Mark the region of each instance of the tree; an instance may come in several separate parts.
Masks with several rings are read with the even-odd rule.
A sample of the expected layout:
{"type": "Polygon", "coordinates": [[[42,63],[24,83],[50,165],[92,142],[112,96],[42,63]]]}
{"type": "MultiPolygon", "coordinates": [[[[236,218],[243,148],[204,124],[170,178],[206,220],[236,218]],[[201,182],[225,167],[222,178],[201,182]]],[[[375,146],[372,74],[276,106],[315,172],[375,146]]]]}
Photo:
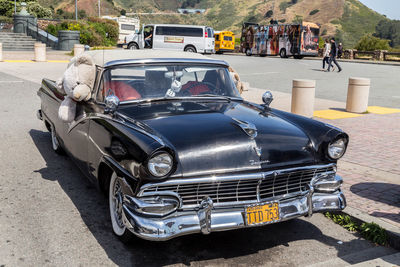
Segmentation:
{"type": "Polygon", "coordinates": [[[355,47],[355,49],[362,51],[366,51],[383,50],[387,50],[390,48],[389,44],[389,40],[386,40],[382,39],[372,36],[372,34],[366,34],[359,40],[355,47]]]}
{"type": "Polygon", "coordinates": [[[27,6],[27,9],[30,14],[35,16],[38,18],[52,18],[52,14],[53,14],[52,10],[49,8],[42,7],[39,3],[33,2],[29,2],[27,6]]]}
{"type": "Polygon", "coordinates": [[[383,39],[387,39],[391,41],[389,43],[391,47],[399,46],[400,44],[400,20],[382,20],[376,25],[374,36],[383,39]]]}
{"type": "Polygon", "coordinates": [[[273,12],[274,11],[270,10],[266,12],[264,16],[265,18],[269,18],[272,17],[273,13],[273,12]]]}

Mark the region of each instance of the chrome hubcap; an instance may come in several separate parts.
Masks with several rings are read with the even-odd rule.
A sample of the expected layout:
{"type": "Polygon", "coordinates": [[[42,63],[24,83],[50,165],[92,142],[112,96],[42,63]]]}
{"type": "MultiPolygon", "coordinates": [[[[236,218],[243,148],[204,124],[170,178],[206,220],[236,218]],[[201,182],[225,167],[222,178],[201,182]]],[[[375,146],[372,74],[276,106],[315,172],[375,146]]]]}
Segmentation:
{"type": "Polygon", "coordinates": [[[52,126],[51,130],[52,128],[51,132],[52,144],[54,150],[57,150],[59,146],[59,145],[55,132],[54,128],[52,126]]]}
{"type": "Polygon", "coordinates": [[[114,215],[116,221],[119,227],[123,228],[124,226],[123,222],[122,221],[122,201],[123,203],[122,196],[121,187],[118,180],[116,179],[114,186],[112,198],[113,203],[114,215]]]}

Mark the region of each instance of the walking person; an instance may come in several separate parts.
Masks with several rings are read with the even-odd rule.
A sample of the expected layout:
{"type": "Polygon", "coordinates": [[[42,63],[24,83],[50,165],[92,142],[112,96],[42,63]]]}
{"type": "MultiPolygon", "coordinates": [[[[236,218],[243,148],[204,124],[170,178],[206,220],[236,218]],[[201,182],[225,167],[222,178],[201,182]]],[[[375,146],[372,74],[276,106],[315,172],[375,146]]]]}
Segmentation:
{"type": "Polygon", "coordinates": [[[323,51],[323,70],[325,70],[325,63],[326,63],[328,67],[329,63],[329,58],[331,46],[329,42],[329,39],[327,38],[326,37],[324,46],[323,51]]]}
{"type": "MultiPolygon", "coordinates": [[[[342,69],[336,60],[337,53],[337,49],[335,41],[335,40],[332,36],[331,41],[331,47],[329,63],[328,68],[328,73],[330,70],[331,65],[332,67],[332,61],[338,68],[338,72],[341,72],[342,70],[342,69]]],[[[332,71],[334,71],[334,65],[332,71]]]]}
{"type": "Polygon", "coordinates": [[[343,48],[342,43],[339,43],[338,48],[337,58],[340,59],[341,59],[341,58],[343,54],[343,48]]]}

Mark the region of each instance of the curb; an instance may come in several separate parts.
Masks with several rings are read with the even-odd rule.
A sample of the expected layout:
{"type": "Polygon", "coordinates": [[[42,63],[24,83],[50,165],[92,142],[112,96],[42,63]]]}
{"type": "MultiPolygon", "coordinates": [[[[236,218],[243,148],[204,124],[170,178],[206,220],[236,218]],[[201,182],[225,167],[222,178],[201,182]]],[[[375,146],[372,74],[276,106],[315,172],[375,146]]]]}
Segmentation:
{"type": "Polygon", "coordinates": [[[370,223],[372,222],[377,224],[385,230],[387,234],[389,246],[395,249],[400,250],[400,228],[397,227],[378,218],[374,217],[359,210],[351,207],[347,207],[342,211],[341,212],[353,218],[356,222],[360,224],[365,222],[366,223],[370,223]]]}
{"type": "MultiPolygon", "coordinates": [[[[371,64],[382,65],[395,66],[399,66],[400,68],[400,62],[384,61],[379,61],[359,60],[353,60],[341,59],[336,60],[339,62],[352,63],[371,64]]],[[[221,55],[240,56],[247,56],[243,53],[225,53],[221,55]]],[[[320,57],[304,57],[303,60],[321,60],[322,62],[322,58],[320,57]]],[[[267,56],[268,59],[268,57],[273,58],[279,58],[279,56],[267,56]]]]}
{"type": "MultiPolygon", "coordinates": [[[[341,59],[337,59],[338,62],[351,63],[371,64],[379,65],[398,66],[400,67],[400,62],[385,61],[381,61],[363,60],[357,60],[341,59]]],[[[322,58],[320,57],[305,57],[302,59],[309,60],[321,60],[322,62],[322,58]]]]}

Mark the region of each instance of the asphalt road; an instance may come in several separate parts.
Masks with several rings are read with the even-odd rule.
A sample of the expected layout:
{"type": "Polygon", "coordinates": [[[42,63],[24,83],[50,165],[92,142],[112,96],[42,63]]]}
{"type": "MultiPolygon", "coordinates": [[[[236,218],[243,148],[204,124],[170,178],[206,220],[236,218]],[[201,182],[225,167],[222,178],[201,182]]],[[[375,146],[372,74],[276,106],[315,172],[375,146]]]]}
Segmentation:
{"type": "MultiPolygon", "coordinates": [[[[133,266],[164,265],[185,265],[198,266],[209,265],[232,266],[303,266],[324,261],[340,259],[346,263],[363,261],[373,256],[377,248],[371,243],[333,223],[322,215],[317,214],[310,218],[304,218],[258,228],[216,233],[207,236],[197,235],[182,237],[167,242],[155,243],[140,240],[129,246],[125,246],[112,234],[106,201],[96,187],[90,184],[68,157],[54,154],[51,149],[50,136],[41,121],[37,120],[35,113],[40,105],[36,92],[40,84],[23,80],[42,75],[44,69],[32,63],[37,68],[31,73],[18,72],[18,77],[0,72],[0,170],[0,266],[58,266],[62,265],[75,266],[108,266],[112,265],[133,266]],[[364,251],[363,257],[352,257],[364,251]]],[[[379,248],[380,254],[390,254],[395,252],[388,248],[379,248]]]]}
{"type": "Polygon", "coordinates": [[[240,75],[241,80],[250,83],[250,86],[261,89],[291,93],[293,79],[309,79],[316,80],[316,97],[319,98],[345,102],[347,97],[347,89],[349,77],[363,77],[371,79],[371,84],[369,100],[369,105],[375,105],[387,107],[400,107],[400,66],[372,64],[365,64],[346,62],[339,62],[344,71],[340,72],[322,72],[322,60],[298,60],[290,58],[286,59],[282,59],[278,57],[263,57],[255,56],[249,57],[242,55],[212,55],[211,57],[227,61],[240,75]]]}

